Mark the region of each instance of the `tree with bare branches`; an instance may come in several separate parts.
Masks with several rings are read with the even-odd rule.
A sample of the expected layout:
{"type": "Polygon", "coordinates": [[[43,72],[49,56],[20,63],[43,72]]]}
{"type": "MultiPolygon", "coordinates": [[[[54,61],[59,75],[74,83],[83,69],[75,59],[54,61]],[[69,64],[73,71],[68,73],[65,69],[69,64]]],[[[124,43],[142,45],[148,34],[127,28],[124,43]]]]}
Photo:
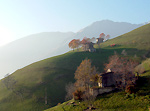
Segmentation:
{"type": "Polygon", "coordinates": [[[130,82],[135,83],[135,78],[134,69],[138,64],[139,63],[135,61],[127,58],[125,57],[119,57],[118,55],[114,55],[109,58],[109,63],[105,64],[105,70],[110,69],[114,72],[114,78],[116,82],[117,85],[118,83],[121,87],[125,87],[127,84],[128,83],[130,82]]]}
{"type": "Polygon", "coordinates": [[[73,97],[73,93],[74,93],[76,89],[73,83],[68,83],[65,88],[66,88],[67,95],[66,95],[65,99],[68,100],[72,99],[73,97]]]}

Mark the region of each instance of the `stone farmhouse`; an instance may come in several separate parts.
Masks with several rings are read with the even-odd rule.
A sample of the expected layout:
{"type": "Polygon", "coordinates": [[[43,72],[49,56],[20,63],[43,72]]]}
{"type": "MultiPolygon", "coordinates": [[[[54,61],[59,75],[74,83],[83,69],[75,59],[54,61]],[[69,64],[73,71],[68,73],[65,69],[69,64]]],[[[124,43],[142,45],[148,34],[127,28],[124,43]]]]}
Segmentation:
{"type": "Polygon", "coordinates": [[[104,38],[97,38],[96,41],[97,44],[102,43],[104,40],[104,38]]]}
{"type": "Polygon", "coordinates": [[[91,94],[96,96],[100,94],[107,93],[112,91],[115,90],[115,85],[116,83],[114,79],[114,74],[109,68],[108,71],[105,73],[103,73],[99,74],[99,78],[98,87],[93,87],[89,89],[91,90],[89,90],[91,94]]]}
{"type": "Polygon", "coordinates": [[[82,49],[83,51],[96,52],[96,50],[93,46],[95,45],[93,44],[99,44],[103,42],[104,42],[104,38],[96,38],[96,43],[90,42],[83,44],[82,45],[82,49]]]}
{"type": "Polygon", "coordinates": [[[107,73],[103,73],[99,74],[99,79],[101,79],[101,82],[98,83],[98,86],[101,87],[110,87],[115,86],[115,81],[113,75],[115,73],[111,72],[105,72],[107,73]]]}
{"type": "Polygon", "coordinates": [[[90,42],[91,43],[87,43],[83,45],[82,44],[82,49],[83,51],[96,52],[96,49],[93,47],[94,43],[90,42]]]}

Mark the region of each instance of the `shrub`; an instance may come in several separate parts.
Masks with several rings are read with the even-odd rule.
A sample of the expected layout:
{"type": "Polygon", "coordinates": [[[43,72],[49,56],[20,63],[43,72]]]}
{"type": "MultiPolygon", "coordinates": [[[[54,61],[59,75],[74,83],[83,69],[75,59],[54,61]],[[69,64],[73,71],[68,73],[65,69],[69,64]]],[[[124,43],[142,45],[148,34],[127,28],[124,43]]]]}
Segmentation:
{"type": "Polygon", "coordinates": [[[83,100],[86,101],[94,101],[96,98],[96,96],[89,93],[89,91],[86,91],[83,95],[83,100]]]}
{"type": "Polygon", "coordinates": [[[77,100],[82,100],[83,98],[83,91],[82,91],[79,89],[77,89],[73,94],[74,99],[77,100]]]}
{"type": "Polygon", "coordinates": [[[131,99],[133,99],[137,96],[133,93],[131,94],[130,95],[131,99]]]}
{"type": "Polygon", "coordinates": [[[126,86],[125,91],[127,93],[131,94],[136,92],[136,90],[135,85],[131,84],[130,84],[126,86]]]}
{"type": "Polygon", "coordinates": [[[87,103],[88,106],[86,106],[90,109],[94,108],[93,107],[93,104],[96,98],[96,96],[89,93],[89,91],[85,91],[87,92],[84,92],[83,96],[83,100],[87,103]]]}
{"type": "Polygon", "coordinates": [[[128,92],[125,97],[126,99],[130,98],[130,94],[128,92]]]}
{"type": "Polygon", "coordinates": [[[132,94],[127,93],[125,97],[127,99],[133,99],[137,96],[133,93],[132,94]]]}

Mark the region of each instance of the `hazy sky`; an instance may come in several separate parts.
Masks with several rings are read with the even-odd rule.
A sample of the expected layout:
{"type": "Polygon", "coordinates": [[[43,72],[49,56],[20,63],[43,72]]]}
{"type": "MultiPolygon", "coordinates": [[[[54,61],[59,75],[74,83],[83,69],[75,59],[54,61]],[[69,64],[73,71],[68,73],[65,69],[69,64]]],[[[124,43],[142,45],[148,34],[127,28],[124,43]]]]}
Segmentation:
{"type": "Polygon", "coordinates": [[[128,22],[137,24],[146,22],[150,21],[150,0],[0,0],[0,45],[4,44],[13,40],[32,34],[42,32],[53,31],[57,31],[66,32],[71,31],[76,32],[81,29],[96,21],[98,21],[106,19],[112,20],[118,22],[128,22]]]}

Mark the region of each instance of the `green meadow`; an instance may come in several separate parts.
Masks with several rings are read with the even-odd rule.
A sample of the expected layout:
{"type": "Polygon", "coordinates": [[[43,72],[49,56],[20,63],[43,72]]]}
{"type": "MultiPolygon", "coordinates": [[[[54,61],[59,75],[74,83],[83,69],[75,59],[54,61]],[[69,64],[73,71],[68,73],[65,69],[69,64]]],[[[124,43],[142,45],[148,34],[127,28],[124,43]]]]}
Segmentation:
{"type": "Polygon", "coordinates": [[[124,91],[113,92],[109,94],[105,94],[100,96],[93,102],[93,106],[99,111],[144,111],[148,110],[150,103],[150,89],[149,85],[150,81],[150,66],[149,68],[150,60],[145,58],[150,58],[150,51],[149,53],[150,47],[150,24],[148,24],[123,35],[107,41],[101,44],[100,47],[96,46],[96,52],[92,53],[88,52],[76,51],[71,51],[67,53],[57,56],[53,57],[31,64],[23,68],[18,70],[11,75],[11,78],[17,82],[13,87],[17,94],[11,90],[5,87],[3,82],[6,78],[2,79],[0,82],[0,111],[39,111],[43,110],[50,111],[64,111],[64,109],[70,111],[77,111],[86,109],[88,106],[88,102],[80,102],[82,103],[77,102],[76,105],[68,104],[72,100],[65,102],[65,94],[66,96],[65,86],[70,82],[74,82],[74,73],[77,68],[80,64],[85,58],[91,59],[92,65],[96,66],[99,72],[104,72],[104,64],[108,62],[108,58],[116,52],[121,55],[122,50],[126,49],[127,56],[131,58],[136,59],[145,67],[146,71],[145,73],[140,75],[140,81],[138,93],[134,95],[126,95],[124,91]],[[45,96],[47,96],[47,104],[45,104],[45,96]],[[112,47],[109,45],[116,44],[116,46],[112,47]],[[63,104],[56,105],[61,102],[63,104]]]}

